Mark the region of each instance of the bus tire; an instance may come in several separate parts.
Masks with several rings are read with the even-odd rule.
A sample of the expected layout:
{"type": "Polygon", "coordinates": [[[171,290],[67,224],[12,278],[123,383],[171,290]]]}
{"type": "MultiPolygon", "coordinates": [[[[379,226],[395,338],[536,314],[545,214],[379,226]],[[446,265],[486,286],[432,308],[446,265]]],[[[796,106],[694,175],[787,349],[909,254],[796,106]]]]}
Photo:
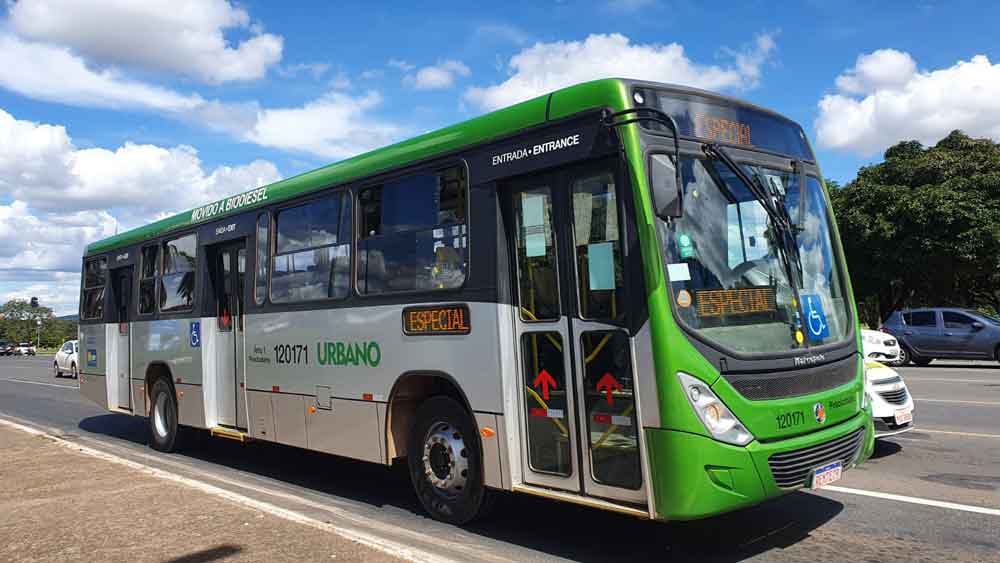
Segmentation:
{"type": "Polygon", "coordinates": [[[149,444],[155,450],[168,453],[176,450],[178,439],[178,417],[177,400],[170,385],[162,378],[158,378],[153,385],[150,395],[150,410],[148,419],[149,429],[149,444]]]}
{"type": "Polygon", "coordinates": [[[408,465],[413,487],[423,507],[435,519],[455,525],[464,525],[480,515],[492,504],[492,493],[485,487],[480,443],[476,425],[462,405],[450,397],[434,395],[419,406],[409,438],[408,465]]]}

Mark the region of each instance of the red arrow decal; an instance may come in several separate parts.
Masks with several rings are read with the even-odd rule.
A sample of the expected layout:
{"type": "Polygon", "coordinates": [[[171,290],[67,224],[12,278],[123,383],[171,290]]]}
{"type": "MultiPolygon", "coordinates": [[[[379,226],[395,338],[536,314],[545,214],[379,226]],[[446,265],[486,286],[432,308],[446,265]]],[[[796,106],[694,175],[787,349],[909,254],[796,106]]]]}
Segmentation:
{"type": "Polygon", "coordinates": [[[548,401],[549,399],[549,388],[558,388],[557,382],[554,379],[544,368],[533,381],[533,387],[537,389],[541,384],[543,400],[548,401]]]}
{"type": "Polygon", "coordinates": [[[619,391],[622,389],[622,385],[609,373],[605,373],[599,381],[597,382],[596,389],[599,392],[603,390],[605,391],[607,402],[609,406],[613,405],[614,401],[612,393],[615,391],[619,391]]]}

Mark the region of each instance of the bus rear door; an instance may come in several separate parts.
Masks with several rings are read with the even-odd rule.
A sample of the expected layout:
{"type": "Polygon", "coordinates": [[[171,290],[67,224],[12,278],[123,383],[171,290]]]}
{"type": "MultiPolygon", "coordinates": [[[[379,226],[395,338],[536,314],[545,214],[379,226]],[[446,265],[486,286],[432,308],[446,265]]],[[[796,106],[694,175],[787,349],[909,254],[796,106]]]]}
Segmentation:
{"type": "Polygon", "coordinates": [[[244,346],[244,297],[246,253],[244,241],[217,244],[209,251],[215,299],[216,333],[215,357],[217,418],[220,425],[238,429],[247,429],[244,399],[245,381],[243,370],[244,346]]]}
{"type": "Polygon", "coordinates": [[[114,312],[114,320],[118,323],[115,332],[115,358],[116,374],[111,373],[109,368],[108,378],[116,377],[117,393],[117,407],[121,409],[132,410],[131,397],[131,346],[129,312],[132,294],[132,280],[133,268],[129,266],[112,270],[111,278],[112,284],[114,312]]]}

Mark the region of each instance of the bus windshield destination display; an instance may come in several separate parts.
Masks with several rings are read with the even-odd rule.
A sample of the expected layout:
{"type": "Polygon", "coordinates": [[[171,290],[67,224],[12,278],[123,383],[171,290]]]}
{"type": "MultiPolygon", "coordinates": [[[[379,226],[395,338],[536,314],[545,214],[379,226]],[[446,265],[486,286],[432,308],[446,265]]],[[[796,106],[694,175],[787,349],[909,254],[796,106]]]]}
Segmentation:
{"type": "Polygon", "coordinates": [[[471,330],[468,305],[462,304],[448,305],[404,308],[402,315],[404,333],[408,335],[434,335],[469,334],[471,330]]]}
{"type": "Polygon", "coordinates": [[[746,315],[775,312],[776,308],[775,289],[771,287],[757,288],[727,289],[695,291],[698,317],[718,317],[734,315],[746,315]]]}

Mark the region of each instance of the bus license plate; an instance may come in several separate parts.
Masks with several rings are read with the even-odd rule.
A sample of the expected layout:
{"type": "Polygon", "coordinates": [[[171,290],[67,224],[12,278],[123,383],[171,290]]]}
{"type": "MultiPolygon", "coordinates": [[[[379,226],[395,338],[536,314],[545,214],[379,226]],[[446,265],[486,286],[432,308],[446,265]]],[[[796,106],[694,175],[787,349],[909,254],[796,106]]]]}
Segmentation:
{"type": "Polygon", "coordinates": [[[911,422],[913,418],[912,412],[912,408],[908,409],[900,409],[895,411],[895,423],[898,425],[906,424],[911,422]]]}
{"type": "Polygon", "coordinates": [[[835,462],[819,468],[814,471],[811,488],[816,489],[829,485],[839,480],[842,474],[842,462],[835,462]]]}

